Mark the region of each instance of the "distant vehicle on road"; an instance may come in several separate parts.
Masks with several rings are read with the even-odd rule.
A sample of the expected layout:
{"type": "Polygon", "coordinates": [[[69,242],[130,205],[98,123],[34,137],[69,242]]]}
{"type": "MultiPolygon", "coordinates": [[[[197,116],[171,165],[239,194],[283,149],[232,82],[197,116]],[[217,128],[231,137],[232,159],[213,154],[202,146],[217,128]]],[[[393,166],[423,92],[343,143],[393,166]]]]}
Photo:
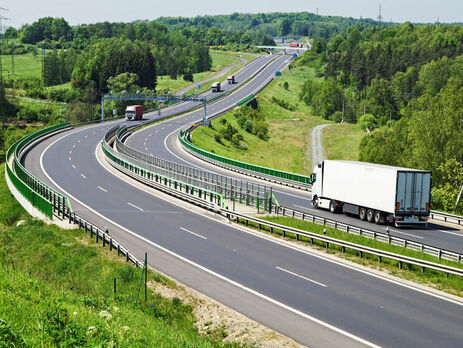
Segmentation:
{"type": "Polygon", "coordinates": [[[220,92],[221,90],[221,86],[220,82],[215,82],[213,83],[211,88],[212,92],[220,92]]]}
{"type": "Polygon", "coordinates": [[[291,43],[290,42],[289,47],[302,48],[303,48],[303,44],[301,43],[291,43]]]}
{"type": "Polygon", "coordinates": [[[128,120],[141,120],[143,116],[143,105],[131,105],[126,107],[125,115],[125,119],[128,120]]]}
{"type": "Polygon", "coordinates": [[[431,173],[426,171],[361,162],[326,160],[315,166],[312,176],[312,202],[315,208],[328,208],[332,213],[343,212],[359,216],[361,220],[365,220],[379,224],[390,222],[397,227],[415,224],[427,224],[430,211],[431,173]]]}
{"type": "Polygon", "coordinates": [[[235,82],[235,75],[231,75],[227,77],[227,80],[228,84],[234,84],[235,82]]]}

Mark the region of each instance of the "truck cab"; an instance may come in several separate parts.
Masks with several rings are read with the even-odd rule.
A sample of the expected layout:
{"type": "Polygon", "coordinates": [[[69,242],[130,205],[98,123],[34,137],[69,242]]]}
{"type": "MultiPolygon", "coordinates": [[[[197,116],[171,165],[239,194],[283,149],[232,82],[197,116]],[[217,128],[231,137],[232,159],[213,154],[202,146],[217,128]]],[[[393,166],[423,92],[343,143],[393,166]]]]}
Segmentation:
{"type": "Polygon", "coordinates": [[[127,121],[132,120],[141,120],[143,116],[143,105],[131,105],[126,107],[125,116],[125,118],[127,121]]]}
{"type": "Polygon", "coordinates": [[[220,92],[221,88],[221,86],[220,82],[214,82],[211,87],[211,91],[214,93],[215,91],[215,93],[220,92]]]}

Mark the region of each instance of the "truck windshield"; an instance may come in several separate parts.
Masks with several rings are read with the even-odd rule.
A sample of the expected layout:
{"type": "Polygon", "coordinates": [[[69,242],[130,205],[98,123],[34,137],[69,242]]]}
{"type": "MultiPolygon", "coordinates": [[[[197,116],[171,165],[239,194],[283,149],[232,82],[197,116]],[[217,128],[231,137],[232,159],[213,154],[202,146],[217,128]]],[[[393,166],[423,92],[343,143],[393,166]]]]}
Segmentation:
{"type": "Polygon", "coordinates": [[[126,114],[131,115],[135,114],[135,111],[131,110],[127,110],[126,113],[126,114]]]}

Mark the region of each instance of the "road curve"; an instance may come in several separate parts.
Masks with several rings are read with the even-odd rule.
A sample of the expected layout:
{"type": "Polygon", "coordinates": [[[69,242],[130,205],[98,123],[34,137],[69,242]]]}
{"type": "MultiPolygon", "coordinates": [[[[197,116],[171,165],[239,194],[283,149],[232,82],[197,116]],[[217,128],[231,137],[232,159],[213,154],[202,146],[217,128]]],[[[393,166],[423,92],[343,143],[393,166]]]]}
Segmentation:
{"type": "MultiPolygon", "coordinates": [[[[357,267],[342,264],[324,255],[233,226],[215,214],[191,207],[175,200],[166,201],[163,195],[108,172],[95,154],[103,135],[114,123],[89,126],[66,132],[46,139],[31,150],[25,159],[25,165],[32,173],[70,196],[74,209],[82,216],[102,226],[108,226],[111,233],[139,256],[148,251],[151,265],[172,277],[304,344],[316,347],[337,346],[433,346],[459,347],[463,339],[463,307],[461,302],[421,290],[417,287],[388,279],[357,267]]],[[[154,127],[177,127],[190,124],[190,119],[175,119],[154,127]]],[[[287,64],[285,56],[270,65],[275,70],[287,64]]],[[[265,70],[255,79],[270,77],[274,70],[265,70]]],[[[254,86],[250,83],[238,92],[247,93],[254,86]]],[[[152,132],[147,138],[164,139],[152,132]]],[[[209,107],[222,108],[221,102],[209,107]]]]}

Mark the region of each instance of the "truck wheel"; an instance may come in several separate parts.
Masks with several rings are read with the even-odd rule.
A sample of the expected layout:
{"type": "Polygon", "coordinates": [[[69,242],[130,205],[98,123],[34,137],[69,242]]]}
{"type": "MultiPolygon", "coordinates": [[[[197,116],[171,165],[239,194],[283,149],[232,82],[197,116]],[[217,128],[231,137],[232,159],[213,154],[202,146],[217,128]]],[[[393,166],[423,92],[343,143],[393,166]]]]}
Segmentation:
{"type": "Polygon", "coordinates": [[[372,209],[368,209],[367,214],[367,221],[370,222],[374,222],[374,217],[375,213],[372,209]]]}
{"type": "Polygon", "coordinates": [[[367,218],[367,212],[366,208],[362,207],[361,207],[359,211],[359,216],[361,220],[365,221],[367,218]]]}
{"type": "Polygon", "coordinates": [[[374,218],[374,222],[377,224],[382,224],[386,221],[383,220],[385,220],[383,214],[379,211],[375,211],[374,218]]]}
{"type": "Polygon", "coordinates": [[[337,211],[336,205],[336,201],[332,200],[330,202],[329,209],[331,213],[336,213],[337,211]]]}
{"type": "Polygon", "coordinates": [[[317,209],[319,208],[319,199],[317,196],[313,199],[312,203],[314,208],[317,209]]]}

